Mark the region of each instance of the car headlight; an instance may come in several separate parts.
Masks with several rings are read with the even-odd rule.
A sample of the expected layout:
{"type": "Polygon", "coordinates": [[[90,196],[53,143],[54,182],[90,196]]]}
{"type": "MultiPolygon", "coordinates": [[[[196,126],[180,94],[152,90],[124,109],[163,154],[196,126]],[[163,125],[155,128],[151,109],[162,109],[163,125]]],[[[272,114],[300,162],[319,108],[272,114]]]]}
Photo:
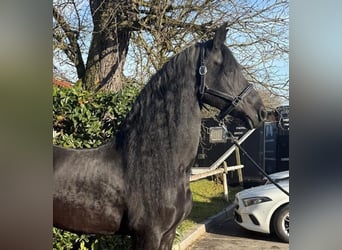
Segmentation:
{"type": "Polygon", "coordinates": [[[247,207],[253,205],[259,204],[264,202],[271,201],[271,199],[267,197],[252,197],[250,198],[246,198],[242,200],[245,207],[247,207]]]}

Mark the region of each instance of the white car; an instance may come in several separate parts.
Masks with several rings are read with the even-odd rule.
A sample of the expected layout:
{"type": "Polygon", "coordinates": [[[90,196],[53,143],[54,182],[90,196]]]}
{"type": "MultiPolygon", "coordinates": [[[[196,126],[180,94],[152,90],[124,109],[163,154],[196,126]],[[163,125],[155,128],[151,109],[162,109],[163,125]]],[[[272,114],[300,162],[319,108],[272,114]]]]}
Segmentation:
{"type": "MultiPolygon", "coordinates": [[[[268,181],[266,181],[265,185],[263,185],[247,189],[240,192],[235,195],[235,200],[234,219],[239,225],[249,230],[270,234],[270,233],[275,232],[280,239],[285,242],[289,242],[289,197],[276,186],[268,181]]],[[[284,189],[289,192],[289,171],[284,171],[284,172],[273,174],[269,176],[274,180],[284,189]]]]}

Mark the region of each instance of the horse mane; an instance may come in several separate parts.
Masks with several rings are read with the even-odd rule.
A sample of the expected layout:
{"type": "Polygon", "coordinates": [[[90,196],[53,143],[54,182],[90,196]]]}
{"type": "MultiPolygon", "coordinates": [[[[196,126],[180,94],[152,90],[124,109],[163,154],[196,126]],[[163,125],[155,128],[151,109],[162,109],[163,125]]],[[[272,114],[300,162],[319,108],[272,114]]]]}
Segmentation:
{"type": "MultiPolygon", "coordinates": [[[[198,103],[184,103],[197,97],[196,81],[193,80],[196,75],[196,68],[198,65],[198,51],[194,44],[172,58],[157,72],[153,75],[138,96],[130,111],[122,123],[119,130],[116,135],[116,141],[117,149],[121,151],[123,157],[124,169],[130,182],[134,182],[141,194],[149,195],[148,199],[161,196],[153,192],[161,192],[162,186],[174,185],[177,173],[174,169],[175,154],[176,148],[182,145],[175,136],[181,126],[186,126],[184,116],[188,116],[184,111],[184,106],[188,104],[190,109],[195,109],[198,103]],[[153,182],[150,180],[158,180],[153,182]]],[[[155,201],[157,205],[159,201],[155,201]]],[[[185,130],[189,129],[184,127],[185,130]]]]}
{"type": "MultiPolygon", "coordinates": [[[[130,138],[126,137],[134,130],[143,130],[146,122],[150,115],[154,116],[156,111],[158,111],[162,108],[169,111],[174,106],[173,103],[180,100],[166,101],[165,98],[172,94],[171,92],[180,92],[181,88],[189,81],[188,77],[192,75],[187,72],[186,74],[183,72],[191,67],[196,67],[196,65],[189,65],[189,58],[195,58],[195,46],[191,46],[173,57],[158,70],[150,79],[139,94],[130,111],[120,126],[120,128],[116,135],[116,141],[118,148],[122,149],[130,138]],[[152,105],[152,101],[156,103],[156,105],[152,105]]],[[[193,74],[195,74],[195,70],[193,70],[193,74]]],[[[174,96],[178,96],[176,93],[174,96]]]]}

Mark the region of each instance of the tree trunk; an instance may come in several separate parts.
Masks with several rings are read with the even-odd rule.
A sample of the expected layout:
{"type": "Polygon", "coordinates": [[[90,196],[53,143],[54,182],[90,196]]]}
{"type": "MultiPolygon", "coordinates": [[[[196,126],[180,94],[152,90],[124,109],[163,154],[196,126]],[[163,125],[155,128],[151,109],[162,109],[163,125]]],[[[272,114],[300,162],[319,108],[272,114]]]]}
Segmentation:
{"type": "Polygon", "coordinates": [[[122,77],[122,73],[128,49],[129,39],[129,28],[125,28],[119,27],[121,22],[126,18],[126,14],[129,6],[128,1],[98,0],[90,0],[90,6],[93,18],[94,28],[86,66],[86,73],[83,82],[86,89],[92,90],[96,90],[100,89],[117,92],[123,86],[122,77]]]}

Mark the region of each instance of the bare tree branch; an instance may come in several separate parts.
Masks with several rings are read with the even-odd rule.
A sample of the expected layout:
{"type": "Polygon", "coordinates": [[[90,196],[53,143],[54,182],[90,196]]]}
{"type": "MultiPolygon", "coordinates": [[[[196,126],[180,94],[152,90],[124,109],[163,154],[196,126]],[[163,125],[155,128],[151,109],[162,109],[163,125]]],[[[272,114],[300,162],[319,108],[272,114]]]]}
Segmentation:
{"type": "MultiPolygon", "coordinates": [[[[288,98],[289,81],[288,72],[285,66],[288,61],[289,46],[288,41],[288,0],[273,1],[245,0],[172,0],[131,0],[127,1],[119,0],[112,1],[106,0],[91,0],[85,8],[85,2],[80,0],[54,0],[54,16],[56,23],[54,30],[54,48],[63,52],[76,67],[76,58],[81,58],[77,51],[82,51],[84,57],[93,57],[97,55],[90,53],[90,38],[83,34],[95,36],[101,34],[115,38],[115,31],[122,32],[128,32],[130,49],[128,53],[129,61],[126,65],[125,73],[129,72],[129,76],[143,82],[157,70],[172,56],[191,44],[195,41],[209,39],[217,26],[223,22],[228,22],[229,27],[227,43],[235,56],[243,67],[246,77],[261,89],[266,88],[271,96],[277,95],[281,98],[288,98]],[[82,44],[77,48],[76,43],[82,44]],[[89,12],[84,11],[87,7],[89,12]]],[[[106,53],[117,53],[114,44],[106,53]]],[[[121,66],[114,70],[123,70],[121,66]]],[[[65,58],[59,59],[66,63],[65,58]]],[[[112,61],[112,67],[117,64],[112,61]]],[[[120,56],[125,58],[125,53],[120,56]]]]}
{"type": "Polygon", "coordinates": [[[68,43],[62,38],[64,38],[60,33],[54,32],[54,37],[61,45],[60,49],[61,49],[65,52],[67,56],[74,64],[76,68],[78,77],[83,78],[85,74],[85,68],[80,47],[78,43],[79,33],[80,35],[79,31],[72,30],[70,26],[64,18],[59,12],[55,6],[53,6],[53,15],[56,21],[64,32],[65,35],[68,41],[68,43]]]}

